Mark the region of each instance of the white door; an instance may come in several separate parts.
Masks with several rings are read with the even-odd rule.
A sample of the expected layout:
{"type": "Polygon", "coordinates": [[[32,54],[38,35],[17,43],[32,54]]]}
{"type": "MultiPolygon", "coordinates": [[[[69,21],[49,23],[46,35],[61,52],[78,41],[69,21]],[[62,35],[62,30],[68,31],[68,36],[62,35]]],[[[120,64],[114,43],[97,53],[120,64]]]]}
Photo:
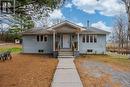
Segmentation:
{"type": "Polygon", "coordinates": [[[63,37],[63,48],[70,48],[70,36],[66,34],[64,34],[63,37]]]}

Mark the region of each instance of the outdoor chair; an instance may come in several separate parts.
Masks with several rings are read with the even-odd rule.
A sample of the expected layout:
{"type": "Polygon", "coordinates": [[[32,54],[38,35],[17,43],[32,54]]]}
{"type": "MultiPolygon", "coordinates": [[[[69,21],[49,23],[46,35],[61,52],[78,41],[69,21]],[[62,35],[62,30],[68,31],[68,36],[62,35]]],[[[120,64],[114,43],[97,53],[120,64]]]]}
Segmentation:
{"type": "Polygon", "coordinates": [[[11,60],[12,59],[11,52],[12,51],[8,51],[0,53],[0,60],[6,61],[4,60],[10,59],[11,60]]]}

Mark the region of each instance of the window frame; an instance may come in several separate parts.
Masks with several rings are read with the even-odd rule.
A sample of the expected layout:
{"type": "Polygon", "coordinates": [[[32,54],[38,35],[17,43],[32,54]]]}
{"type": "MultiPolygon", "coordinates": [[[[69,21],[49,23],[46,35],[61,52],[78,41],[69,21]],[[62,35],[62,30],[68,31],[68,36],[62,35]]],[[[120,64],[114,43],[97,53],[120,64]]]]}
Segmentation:
{"type": "Polygon", "coordinates": [[[82,41],[84,44],[86,40],[85,39],[86,35],[84,33],[82,36],[82,41]]]}
{"type": "Polygon", "coordinates": [[[89,37],[90,40],[90,43],[93,43],[93,35],[90,35],[90,39],[89,37]]]}
{"type": "Polygon", "coordinates": [[[43,39],[43,35],[40,35],[40,40],[42,43],[43,39]]]}
{"type": "Polygon", "coordinates": [[[86,42],[89,43],[90,41],[90,35],[88,34],[86,34],[86,42]]]}
{"type": "Polygon", "coordinates": [[[38,34],[36,37],[37,38],[37,42],[41,41],[40,40],[40,38],[38,34]]]}
{"type": "Polygon", "coordinates": [[[44,35],[44,42],[47,42],[48,40],[48,36],[46,35],[44,35]]]}
{"type": "Polygon", "coordinates": [[[96,43],[97,43],[97,35],[94,35],[93,38],[93,42],[96,43]]]}

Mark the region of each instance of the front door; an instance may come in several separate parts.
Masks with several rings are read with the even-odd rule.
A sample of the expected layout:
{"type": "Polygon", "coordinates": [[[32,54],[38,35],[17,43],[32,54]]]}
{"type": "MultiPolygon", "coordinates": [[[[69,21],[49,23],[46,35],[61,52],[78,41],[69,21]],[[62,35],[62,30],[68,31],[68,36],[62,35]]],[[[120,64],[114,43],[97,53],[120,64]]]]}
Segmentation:
{"type": "Polygon", "coordinates": [[[70,48],[70,35],[66,34],[64,34],[63,37],[63,48],[70,48]]]}

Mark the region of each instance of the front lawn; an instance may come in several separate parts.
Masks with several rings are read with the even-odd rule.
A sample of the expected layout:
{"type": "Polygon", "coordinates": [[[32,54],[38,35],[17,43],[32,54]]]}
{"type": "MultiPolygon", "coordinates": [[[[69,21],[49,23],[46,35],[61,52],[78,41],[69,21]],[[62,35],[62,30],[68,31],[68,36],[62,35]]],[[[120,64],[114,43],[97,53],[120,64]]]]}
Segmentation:
{"type": "Polygon", "coordinates": [[[3,52],[9,50],[12,52],[10,53],[20,53],[22,50],[22,46],[18,44],[6,44],[4,45],[0,45],[0,52],[3,52]]]}
{"type": "Polygon", "coordinates": [[[4,62],[2,61],[0,61],[0,87],[50,87],[55,70],[57,65],[58,61],[57,59],[52,58],[52,56],[42,55],[36,55],[22,54],[14,53],[16,54],[12,54],[12,60],[8,60],[4,62]]]}

